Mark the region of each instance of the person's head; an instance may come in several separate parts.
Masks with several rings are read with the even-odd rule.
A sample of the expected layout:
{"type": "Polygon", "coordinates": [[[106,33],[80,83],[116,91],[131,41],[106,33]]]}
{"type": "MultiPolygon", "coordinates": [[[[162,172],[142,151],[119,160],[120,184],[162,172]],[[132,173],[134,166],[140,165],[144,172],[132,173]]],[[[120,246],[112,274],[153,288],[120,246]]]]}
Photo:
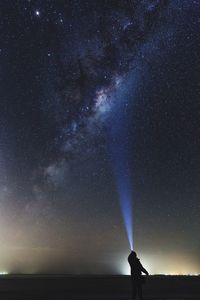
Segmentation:
{"type": "Polygon", "coordinates": [[[132,250],[131,253],[134,258],[138,257],[137,256],[136,252],[132,250]]]}

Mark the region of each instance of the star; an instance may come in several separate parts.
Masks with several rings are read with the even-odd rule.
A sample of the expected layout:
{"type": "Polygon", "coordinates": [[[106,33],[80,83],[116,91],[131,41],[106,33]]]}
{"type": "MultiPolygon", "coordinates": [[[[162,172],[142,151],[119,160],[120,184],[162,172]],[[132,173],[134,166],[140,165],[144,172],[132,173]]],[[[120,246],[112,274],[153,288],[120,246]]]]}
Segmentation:
{"type": "Polygon", "coordinates": [[[40,16],[40,11],[38,10],[35,11],[36,16],[40,16]]]}

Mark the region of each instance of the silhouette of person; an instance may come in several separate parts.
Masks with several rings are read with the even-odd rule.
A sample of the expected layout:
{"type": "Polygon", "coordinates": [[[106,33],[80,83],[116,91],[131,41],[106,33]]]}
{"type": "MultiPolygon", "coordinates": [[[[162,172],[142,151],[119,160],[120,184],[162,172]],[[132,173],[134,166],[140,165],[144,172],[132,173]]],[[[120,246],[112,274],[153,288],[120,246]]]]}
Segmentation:
{"type": "Polygon", "coordinates": [[[132,292],[132,299],[135,300],[138,294],[139,299],[142,300],[142,285],[145,281],[142,275],[142,272],[146,274],[146,275],[150,275],[149,274],[145,268],[142,265],[137,257],[137,256],[136,252],[132,251],[131,252],[128,257],[128,261],[130,265],[131,271],[132,292]]]}

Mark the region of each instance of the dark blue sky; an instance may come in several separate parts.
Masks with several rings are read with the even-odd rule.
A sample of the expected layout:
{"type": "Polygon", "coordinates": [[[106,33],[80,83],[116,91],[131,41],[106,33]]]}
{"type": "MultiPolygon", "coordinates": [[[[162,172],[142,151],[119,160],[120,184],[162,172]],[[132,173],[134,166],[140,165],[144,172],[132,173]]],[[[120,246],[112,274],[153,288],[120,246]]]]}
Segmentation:
{"type": "Polygon", "coordinates": [[[133,218],[134,246],[152,273],[200,273],[199,253],[200,249],[199,228],[200,207],[199,203],[200,189],[200,145],[199,132],[200,128],[199,79],[199,56],[198,52],[199,38],[199,1],[150,0],[138,1],[49,1],[3,1],[0,5],[0,64],[0,190],[1,222],[0,226],[1,258],[0,269],[15,272],[126,273],[126,258],[129,248],[121,207],[127,207],[127,198],[121,195],[130,195],[129,203],[133,218]]]}

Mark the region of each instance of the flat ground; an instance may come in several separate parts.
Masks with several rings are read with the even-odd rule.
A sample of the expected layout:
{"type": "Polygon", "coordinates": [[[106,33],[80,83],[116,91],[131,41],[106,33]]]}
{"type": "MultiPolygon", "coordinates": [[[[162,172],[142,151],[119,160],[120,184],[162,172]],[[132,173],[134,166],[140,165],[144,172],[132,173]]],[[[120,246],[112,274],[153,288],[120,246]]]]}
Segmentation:
{"type": "MultiPolygon", "coordinates": [[[[41,276],[37,275],[32,276],[30,275],[7,275],[0,278],[0,300],[31,300],[35,299],[42,300],[62,300],[66,299],[79,300],[83,299],[100,300],[126,300],[131,299],[131,293],[130,276],[79,276],[45,275],[41,276]]],[[[200,300],[200,276],[150,276],[146,279],[146,283],[144,286],[144,300],[200,300]]]]}

